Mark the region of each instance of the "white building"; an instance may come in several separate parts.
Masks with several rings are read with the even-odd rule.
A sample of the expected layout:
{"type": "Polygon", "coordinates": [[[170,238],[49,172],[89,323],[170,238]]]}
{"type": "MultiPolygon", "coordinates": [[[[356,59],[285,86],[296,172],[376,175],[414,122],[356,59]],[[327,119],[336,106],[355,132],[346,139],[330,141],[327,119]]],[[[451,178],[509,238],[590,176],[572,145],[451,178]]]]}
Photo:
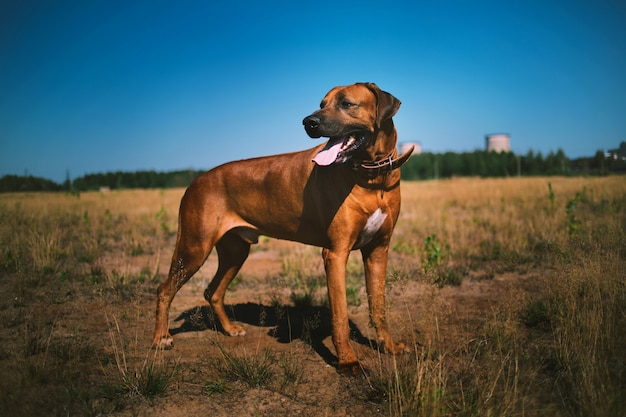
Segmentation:
{"type": "Polygon", "coordinates": [[[498,133],[500,134],[490,134],[486,135],[486,151],[494,151],[499,153],[502,152],[511,152],[510,135],[508,134],[498,133]]]}
{"type": "Polygon", "coordinates": [[[421,144],[418,142],[403,142],[401,143],[400,144],[400,155],[402,155],[412,146],[414,146],[413,156],[421,153],[421,144]]]}

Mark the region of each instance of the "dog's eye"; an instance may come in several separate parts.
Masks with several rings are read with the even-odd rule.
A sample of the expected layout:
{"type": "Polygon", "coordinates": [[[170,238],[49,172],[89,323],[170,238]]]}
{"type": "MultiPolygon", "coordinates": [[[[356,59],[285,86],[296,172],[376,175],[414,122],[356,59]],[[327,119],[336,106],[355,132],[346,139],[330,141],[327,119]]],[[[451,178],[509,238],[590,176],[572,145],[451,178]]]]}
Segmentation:
{"type": "Polygon", "coordinates": [[[345,100],[341,102],[341,107],[345,109],[351,108],[355,106],[356,106],[356,104],[348,101],[346,101],[345,100]]]}

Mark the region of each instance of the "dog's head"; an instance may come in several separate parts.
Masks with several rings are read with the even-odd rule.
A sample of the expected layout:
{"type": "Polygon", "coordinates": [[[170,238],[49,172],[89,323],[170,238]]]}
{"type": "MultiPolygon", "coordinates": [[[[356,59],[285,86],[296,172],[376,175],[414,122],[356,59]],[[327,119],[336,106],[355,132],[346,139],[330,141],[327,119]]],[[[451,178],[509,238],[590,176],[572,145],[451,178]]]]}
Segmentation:
{"type": "Polygon", "coordinates": [[[375,139],[380,128],[395,115],[401,104],[399,100],[390,94],[381,90],[374,83],[358,83],[349,86],[337,87],[328,92],[322,101],[319,109],[303,120],[303,124],[307,133],[311,138],[328,137],[329,140],[323,150],[318,153],[314,160],[317,164],[322,166],[346,162],[375,139]]]}

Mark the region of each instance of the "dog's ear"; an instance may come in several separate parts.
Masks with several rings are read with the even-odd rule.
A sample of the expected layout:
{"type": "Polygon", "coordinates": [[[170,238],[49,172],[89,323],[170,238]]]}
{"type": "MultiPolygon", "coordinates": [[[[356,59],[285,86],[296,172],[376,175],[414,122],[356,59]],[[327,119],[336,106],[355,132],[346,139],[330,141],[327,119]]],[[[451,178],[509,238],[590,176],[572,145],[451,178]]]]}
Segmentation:
{"type": "Polygon", "coordinates": [[[376,96],[377,102],[377,127],[380,127],[383,122],[393,117],[397,112],[401,104],[400,100],[389,93],[382,90],[374,83],[362,83],[376,96]]]}

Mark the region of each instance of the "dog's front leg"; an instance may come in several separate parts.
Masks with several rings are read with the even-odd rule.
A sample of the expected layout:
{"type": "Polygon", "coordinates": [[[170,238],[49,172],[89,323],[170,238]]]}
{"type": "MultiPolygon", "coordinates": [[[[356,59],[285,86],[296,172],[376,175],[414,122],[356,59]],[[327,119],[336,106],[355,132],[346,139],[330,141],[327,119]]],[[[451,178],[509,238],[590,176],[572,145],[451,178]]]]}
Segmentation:
{"type": "Polygon", "coordinates": [[[338,363],[339,372],[357,375],[362,372],[360,365],[349,341],[349,327],[346,291],[345,272],[349,251],[335,251],[328,249],[324,249],[322,253],[327,279],[328,294],[330,303],[332,326],[332,337],[339,363],[338,363]]]}
{"type": "Polygon", "coordinates": [[[402,343],[395,343],[390,334],[386,318],[385,295],[386,270],[388,255],[388,245],[380,245],[372,248],[366,248],[362,249],[362,253],[370,314],[370,319],[376,330],[379,346],[387,352],[395,355],[400,353],[407,352],[408,348],[402,343]]]}

